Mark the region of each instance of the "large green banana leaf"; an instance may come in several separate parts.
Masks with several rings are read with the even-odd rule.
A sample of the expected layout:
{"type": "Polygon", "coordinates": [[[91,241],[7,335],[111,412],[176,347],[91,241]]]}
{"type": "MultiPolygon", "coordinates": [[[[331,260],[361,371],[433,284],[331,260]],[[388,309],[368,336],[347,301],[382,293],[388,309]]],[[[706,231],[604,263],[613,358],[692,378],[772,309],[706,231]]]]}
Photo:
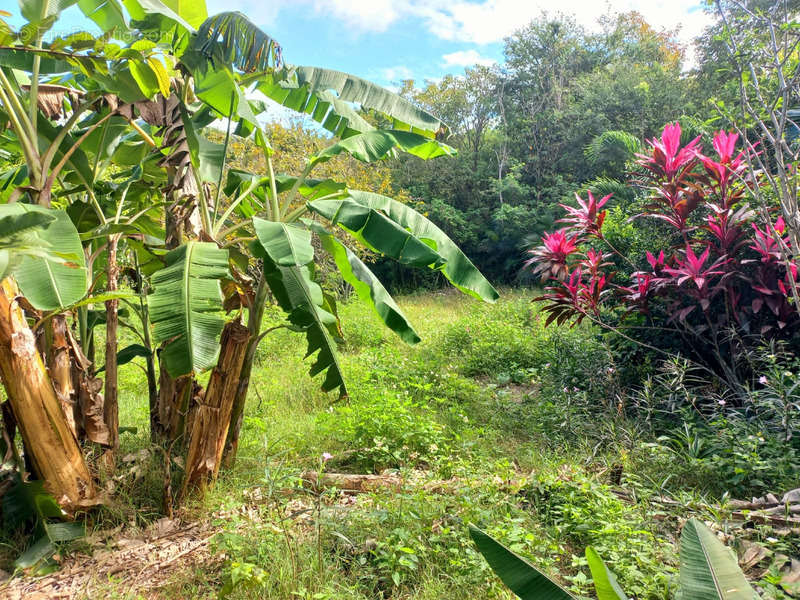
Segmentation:
{"type": "MultiPolygon", "coordinates": [[[[46,228],[56,218],[52,215],[36,212],[28,212],[21,214],[10,214],[0,217],[0,280],[9,275],[14,266],[26,255],[41,256],[46,257],[46,251],[41,246],[37,238],[31,235],[34,231],[46,228]]],[[[4,212],[0,210],[0,216],[4,212]]]]}
{"type": "Polygon", "coordinates": [[[478,549],[501,580],[522,600],[575,600],[574,597],[524,559],[481,530],[471,524],[469,528],[470,534],[478,549]]]}
{"type": "Polygon", "coordinates": [[[305,332],[308,344],[306,358],[318,351],[318,356],[310,370],[311,376],[327,371],[322,387],[327,392],[339,387],[341,396],[347,394],[337,351],[336,341],[341,335],[332,299],[326,297],[321,288],[311,277],[308,264],[312,262],[314,255],[310,232],[302,226],[275,222],[254,218],[253,222],[258,242],[254,249],[264,264],[264,277],[277,301],[294,327],[305,332]]]}
{"type": "Polygon", "coordinates": [[[680,549],[680,580],[681,596],[686,600],[754,600],[758,597],[744,576],[732,551],[723,545],[712,531],[697,519],[690,519],[683,528],[680,549]]]}
{"type": "Polygon", "coordinates": [[[309,208],[342,228],[369,248],[403,264],[418,267],[427,267],[438,268],[445,264],[445,259],[433,248],[419,239],[380,211],[359,203],[348,197],[343,199],[319,200],[308,203],[309,208]]]}
{"type": "Polygon", "coordinates": [[[213,243],[191,241],[166,254],[166,266],[152,276],[153,292],[148,298],[154,344],[165,344],[162,354],[167,370],[171,376],[175,377],[205,370],[216,365],[219,348],[219,338],[225,322],[222,312],[223,298],[220,281],[229,276],[228,263],[228,251],[219,248],[213,243]]]}
{"type": "Polygon", "coordinates": [[[241,71],[247,72],[263,71],[280,64],[280,47],[276,41],[256,26],[242,12],[222,12],[204,20],[199,26],[197,33],[190,43],[190,49],[201,53],[210,60],[230,65],[241,71]]]}
{"type": "Polygon", "coordinates": [[[25,244],[17,245],[18,250],[30,249],[37,252],[30,252],[12,267],[12,272],[18,282],[21,292],[35,308],[42,310],[54,310],[66,307],[76,302],[85,296],[88,285],[85,258],[78,232],[66,212],[22,203],[0,205],[0,216],[5,217],[25,215],[29,213],[42,214],[53,218],[46,230],[31,228],[26,234],[25,244]],[[44,251],[53,252],[49,256],[44,251]]]}
{"type": "Polygon", "coordinates": [[[122,31],[128,30],[127,16],[122,3],[120,0],[79,0],[77,3],[84,15],[93,21],[105,34],[113,30],[122,31]]]}
{"type": "Polygon", "coordinates": [[[337,350],[337,339],[341,338],[339,326],[332,300],[324,295],[320,286],[313,281],[308,266],[278,266],[265,253],[262,257],[264,264],[264,277],[280,306],[286,313],[291,324],[297,329],[305,332],[308,344],[306,358],[318,352],[316,359],[309,372],[312,377],[322,372],[327,372],[321,388],[325,391],[331,391],[339,387],[340,396],[345,396],[347,391],[337,350]]]}
{"type": "Polygon", "coordinates": [[[402,339],[408,344],[417,344],[420,340],[419,336],[389,293],[377,278],[361,260],[332,234],[318,224],[312,222],[311,227],[321,240],[323,248],[332,256],[344,280],[352,286],[361,300],[371,305],[383,322],[402,339]]]}
{"type": "Polygon", "coordinates": [[[587,560],[592,576],[598,600],[628,600],[628,598],[618,583],[615,576],[607,566],[596,551],[591,547],[587,547],[585,552],[587,560]]]}
{"type": "Polygon", "coordinates": [[[375,129],[370,123],[363,118],[352,104],[342,100],[330,92],[319,90],[313,94],[309,94],[307,88],[287,87],[279,72],[278,74],[268,74],[257,84],[256,88],[269,98],[283,106],[308,115],[336,137],[346,138],[359,133],[375,129]]]}
{"type": "Polygon", "coordinates": [[[432,268],[439,269],[456,288],[477,298],[493,303],[499,296],[496,290],[448,236],[432,222],[408,206],[383,195],[360,191],[350,191],[347,200],[329,200],[312,202],[307,205],[314,211],[350,230],[350,224],[357,227],[357,223],[350,215],[365,214],[365,209],[369,209],[369,214],[394,222],[403,233],[428,246],[437,259],[416,266],[432,265],[432,268]],[[347,217],[347,222],[342,221],[343,217],[347,217]],[[345,212],[340,209],[346,207],[345,212]]]}
{"type": "Polygon", "coordinates": [[[51,16],[57,16],[64,10],[77,3],[78,0],[19,0],[19,6],[22,16],[30,22],[36,22],[51,16]]]}
{"type": "Polygon", "coordinates": [[[311,241],[311,233],[304,227],[294,224],[270,221],[254,217],[253,222],[256,235],[262,247],[277,266],[301,266],[306,265],[314,259],[314,251],[311,241]]]}
{"type": "Polygon", "coordinates": [[[275,101],[296,111],[310,114],[327,129],[338,135],[344,127],[356,130],[363,130],[363,120],[352,117],[356,113],[349,107],[340,113],[344,103],[354,103],[364,109],[375,110],[392,119],[395,129],[412,131],[431,138],[445,126],[441,121],[404,98],[378,85],[350,74],[328,69],[306,66],[289,67],[284,71],[264,79],[256,88],[275,101]]]}
{"type": "Polygon", "coordinates": [[[346,153],[363,162],[371,162],[389,157],[395,149],[400,150],[426,160],[442,156],[453,155],[457,152],[449,146],[438,141],[427,138],[419,134],[405,131],[374,130],[354,135],[338,142],[324,149],[311,159],[311,166],[325,162],[340,154],[346,153]]]}

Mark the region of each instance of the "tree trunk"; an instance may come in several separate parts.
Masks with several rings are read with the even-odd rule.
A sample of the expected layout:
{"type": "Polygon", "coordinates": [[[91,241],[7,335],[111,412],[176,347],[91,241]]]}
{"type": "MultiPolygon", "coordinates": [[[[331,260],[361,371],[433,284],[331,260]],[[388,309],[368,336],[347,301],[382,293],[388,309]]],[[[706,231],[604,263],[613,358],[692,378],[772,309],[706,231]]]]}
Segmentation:
{"type": "Polygon", "coordinates": [[[249,310],[248,321],[249,339],[244,359],[238,379],[238,385],[231,413],[231,423],[227,433],[224,452],[224,463],[227,469],[232,467],[235,462],[245,405],[248,392],[250,379],[258,345],[266,300],[269,289],[262,274],[253,303],[249,310]]]}
{"type": "MultiPolygon", "coordinates": [[[[104,415],[104,419],[108,433],[109,450],[106,455],[109,466],[113,466],[113,455],[119,447],[119,416],[118,393],[118,369],[117,360],[118,342],[117,337],[119,300],[113,299],[105,301],[106,313],[105,373],[104,415]]],[[[107,253],[107,280],[106,291],[112,293],[118,291],[118,281],[119,269],[117,263],[117,251],[119,239],[119,235],[113,235],[109,238],[107,253]]]]}
{"type": "Polygon", "coordinates": [[[162,360],[160,367],[160,372],[158,396],[158,402],[151,427],[155,433],[156,441],[162,443],[172,443],[184,436],[186,428],[186,420],[193,403],[202,393],[202,388],[197,384],[192,375],[183,376],[176,379],[169,375],[162,360]]]}
{"type": "Polygon", "coordinates": [[[61,314],[53,316],[48,325],[48,352],[46,357],[49,375],[52,381],[55,393],[59,401],[67,423],[75,438],[79,440],[80,429],[76,424],[80,422],[80,407],[78,406],[76,389],[74,385],[70,355],[70,347],[68,337],[68,327],[65,315],[61,314]]]}
{"type": "Polygon", "coordinates": [[[0,374],[26,447],[30,452],[35,471],[44,479],[46,488],[66,511],[70,511],[98,503],[94,484],[80,448],[65,418],[42,359],[36,348],[34,337],[17,302],[19,291],[13,279],[7,278],[0,283],[0,374]]]}
{"type": "Polygon", "coordinates": [[[217,477],[231,420],[231,412],[238,389],[239,378],[250,338],[250,330],[236,319],[226,324],[221,337],[221,348],[217,366],[213,369],[203,401],[198,404],[193,414],[184,480],[179,498],[183,499],[189,489],[199,488],[203,489],[217,477]]]}

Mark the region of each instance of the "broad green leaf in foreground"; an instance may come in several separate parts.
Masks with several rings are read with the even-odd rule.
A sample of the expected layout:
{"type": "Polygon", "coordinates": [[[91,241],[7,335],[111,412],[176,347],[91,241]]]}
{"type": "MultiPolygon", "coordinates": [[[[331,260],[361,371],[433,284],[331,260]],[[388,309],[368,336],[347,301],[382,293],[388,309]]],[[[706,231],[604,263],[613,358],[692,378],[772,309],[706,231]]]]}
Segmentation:
{"type": "Polygon", "coordinates": [[[591,547],[586,547],[586,556],[594,584],[598,600],[629,600],[619,585],[614,574],[608,568],[597,552],[591,547]]]}
{"type": "Polygon", "coordinates": [[[223,298],[220,281],[229,276],[227,250],[220,249],[213,243],[190,241],[166,255],[166,268],[157,271],[152,277],[153,293],[148,297],[155,344],[165,343],[162,357],[171,376],[175,377],[205,370],[215,366],[219,349],[219,338],[224,325],[222,310],[223,298]]]}
{"type": "Polygon", "coordinates": [[[308,204],[309,208],[342,228],[369,248],[403,264],[418,267],[441,267],[445,261],[432,247],[417,238],[411,233],[381,212],[347,197],[342,199],[313,201],[308,204]]]}
{"type": "Polygon", "coordinates": [[[469,528],[470,534],[478,549],[501,580],[522,600],[575,600],[574,597],[524,559],[481,530],[471,524],[469,528]]]}
{"type": "Polygon", "coordinates": [[[255,217],[253,222],[256,235],[262,247],[277,266],[299,266],[306,265],[314,259],[314,251],[311,241],[311,233],[304,227],[294,224],[289,224],[265,220],[255,217]]]}
{"type": "Polygon", "coordinates": [[[371,162],[391,156],[394,150],[400,150],[426,160],[442,156],[454,155],[456,151],[447,145],[412,132],[388,130],[373,130],[348,137],[324,149],[311,159],[311,165],[325,162],[342,153],[346,153],[363,162],[371,162]]]}
{"type": "Polygon", "coordinates": [[[758,597],[745,578],[732,551],[722,544],[711,530],[697,519],[690,519],[683,528],[680,549],[680,585],[682,597],[688,600],[752,600],[758,597]]]}
{"type": "Polygon", "coordinates": [[[438,131],[446,129],[441,121],[404,98],[376,84],[347,73],[317,67],[302,66],[287,68],[285,72],[267,78],[257,88],[275,101],[296,111],[309,114],[335,135],[340,136],[348,130],[366,130],[365,123],[346,103],[353,103],[364,109],[374,110],[390,118],[395,130],[407,130],[432,138],[438,131]]]}
{"type": "MultiPolygon", "coordinates": [[[[351,190],[348,197],[351,202],[370,210],[395,223],[401,229],[428,246],[439,257],[432,267],[441,271],[456,288],[477,298],[493,303],[500,295],[468,258],[440,228],[415,210],[389,197],[369,192],[351,190]]],[[[336,203],[342,200],[325,201],[324,212],[322,202],[311,202],[308,207],[331,220],[336,213],[336,203]]],[[[349,212],[358,212],[351,207],[349,212]]]]}
{"type": "Polygon", "coordinates": [[[83,298],[87,290],[87,273],[84,253],[78,233],[66,212],[22,203],[0,205],[0,217],[19,217],[32,213],[54,218],[45,229],[31,227],[25,234],[25,240],[16,247],[21,251],[28,247],[38,251],[38,255],[25,255],[11,270],[19,284],[21,292],[35,308],[42,310],[54,310],[67,307],[83,298]],[[43,255],[42,250],[48,251],[53,255],[43,255]]]}
{"type": "Polygon", "coordinates": [[[321,388],[326,392],[339,388],[340,396],[345,396],[347,392],[338,355],[336,341],[340,336],[339,325],[331,299],[327,298],[318,284],[312,280],[308,266],[279,266],[259,247],[261,257],[264,263],[264,277],[279,305],[286,313],[289,321],[296,329],[305,332],[308,345],[306,358],[318,352],[316,359],[309,372],[312,377],[322,372],[327,372],[321,388]]]}

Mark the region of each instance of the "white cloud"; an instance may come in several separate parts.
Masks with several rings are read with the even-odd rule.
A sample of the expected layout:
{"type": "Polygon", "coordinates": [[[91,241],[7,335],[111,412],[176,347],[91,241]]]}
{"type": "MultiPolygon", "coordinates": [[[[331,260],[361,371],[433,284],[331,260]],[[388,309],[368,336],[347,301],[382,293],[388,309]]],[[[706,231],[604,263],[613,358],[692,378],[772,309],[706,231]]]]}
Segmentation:
{"type": "Polygon", "coordinates": [[[380,70],[380,75],[384,80],[393,82],[402,80],[413,79],[414,75],[411,69],[403,65],[399,65],[386,68],[380,70]]]}
{"type": "Polygon", "coordinates": [[[391,25],[407,17],[419,17],[429,32],[441,39],[483,45],[500,41],[544,12],[574,15],[579,23],[590,29],[596,28],[598,18],[610,12],[639,11],[654,28],[681,29],[681,38],[687,42],[711,22],[711,18],[701,10],[699,0],[674,0],[668,4],[649,0],[609,0],[605,2],[594,0],[563,0],[556,4],[549,0],[394,0],[300,0],[313,4],[315,12],[335,16],[363,31],[384,31],[391,25]]]}
{"type": "Polygon", "coordinates": [[[478,64],[488,66],[495,64],[495,60],[490,58],[481,56],[474,48],[469,50],[463,50],[443,55],[443,67],[458,66],[462,66],[466,67],[478,64]]]}
{"type": "MultiPolygon", "coordinates": [[[[590,29],[596,29],[598,18],[610,12],[639,11],[655,29],[673,29],[680,27],[680,39],[686,44],[713,20],[701,8],[701,0],[674,0],[668,3],[648,0],[562,0],[556,4],[551,0],[295,0],[294,6],[300,5],[318,15],[328,16],[343,22],[355,33],[382,32],[406,19],[418,19],[429,33],[443,40],[484,45],[498,42],[543,13],[573,15],[580,24],[590,29]]],[[[281,10],[289,10],[278,0],[210,0],[210,11],[231,10],[231,4],[235,4],[255,22],[268,28],[281,10]]]]}

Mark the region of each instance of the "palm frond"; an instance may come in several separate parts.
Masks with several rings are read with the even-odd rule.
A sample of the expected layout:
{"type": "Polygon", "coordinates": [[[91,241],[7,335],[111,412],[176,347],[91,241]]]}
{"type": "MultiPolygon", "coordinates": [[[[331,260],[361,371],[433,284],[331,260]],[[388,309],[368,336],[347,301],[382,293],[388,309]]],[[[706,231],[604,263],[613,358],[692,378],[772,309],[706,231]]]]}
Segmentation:
{"type": "Polygon", "coordinates": [[[616,156],[621,154],[627,159],[632,159],[636,153],[642,152],[641,144],[638,138],[622,130],[611,130],[594,137],[584,150],[584,154],[589,163],[595,166],[609,154],[612,153],[616,156]]]}

